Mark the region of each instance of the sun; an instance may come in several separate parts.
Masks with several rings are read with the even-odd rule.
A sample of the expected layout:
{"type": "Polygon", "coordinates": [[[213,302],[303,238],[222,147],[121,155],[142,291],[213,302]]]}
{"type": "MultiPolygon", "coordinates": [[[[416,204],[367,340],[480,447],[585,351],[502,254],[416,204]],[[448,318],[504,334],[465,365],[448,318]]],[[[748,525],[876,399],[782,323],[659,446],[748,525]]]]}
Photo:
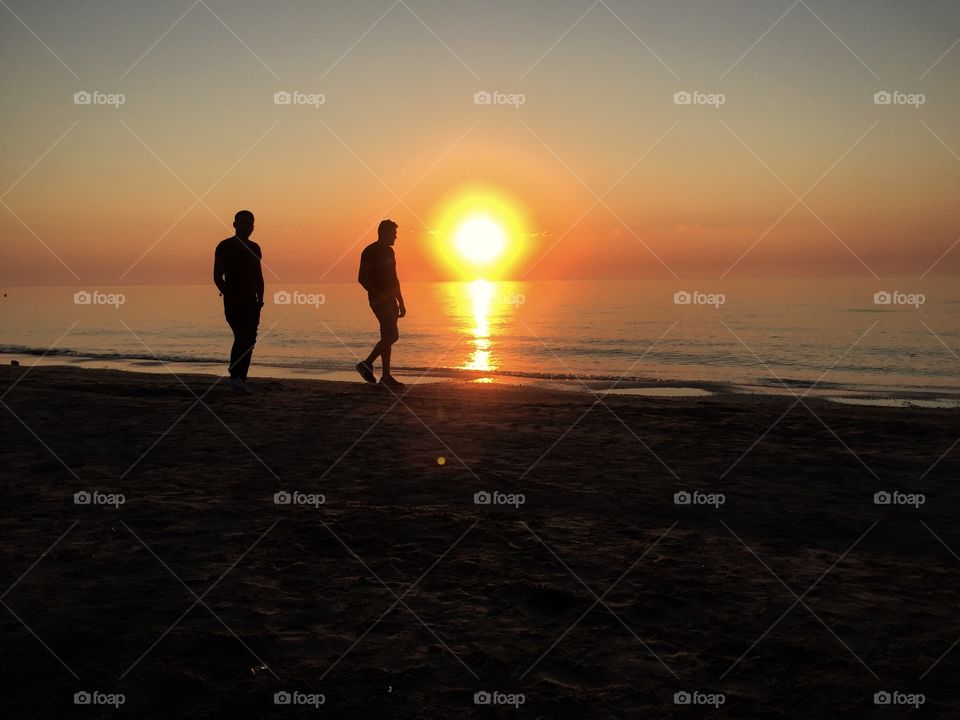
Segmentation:
{"type": "Polygon", "coordinates": [[[522,260],[527,250],[527,221],[521,205],[501,189],[479,185],[469,185],[455,188],[438,201],[437,213],[431,225],[430,233],[433,238],[434,258],[454,277],[471,281],[481,277],[491,280],[505,279],[522,260]]]}
{"type": "Polygon", "coordinates": [[[507,236],[502,226],[490,217],[480,215],[468,218],[457,229],[454,238],[454,246],[463,259],[477,266],[486,266],[496,261],[502,256],[507,245],[507,236]]]}

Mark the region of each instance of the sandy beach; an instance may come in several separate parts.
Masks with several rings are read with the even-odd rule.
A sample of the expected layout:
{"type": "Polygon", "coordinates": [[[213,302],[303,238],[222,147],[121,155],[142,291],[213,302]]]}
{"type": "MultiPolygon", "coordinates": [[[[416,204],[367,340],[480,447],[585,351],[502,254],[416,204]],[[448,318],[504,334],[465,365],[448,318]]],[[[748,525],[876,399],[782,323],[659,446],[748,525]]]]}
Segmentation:
{"type": "Polygon", "coordinates": [[[483,717],[689,717],[709,711],[715,718],[886,717],[896,710],[873,703],[876,692],[924,693],[925,709],[943,718],[960,708],[955,683],[960,653],[948,651],[960,635],[956,611],[960,539],[956,411],[861,408],[804,400],[736,396],[693,399],[606,398],[598,404],[590,394],[459,384],[414,387],[400,400],[386,389],[346,383],[266,380],[251,383],[254,396],[236,396],[211,376],[166,376],[52,367],[2,368],[5,419],[0,448],[5,494],[2,515],[4,702],[13,717],[64,717],[85,711],[72,703],[75,692],[123,693],[123,712],[140,717],[483,717]],[[876,505],[873,493],[884,490],[924,496],[922,504],[876,505]],[[689,505],[675,503],[675,492],[699,493],[689,505]],[[291,692],[291,707],[275,705],[276,692],[291,692]],[[494,708],[474,703],[477,692],[489,692],[494,708]],[[475,492],[491,492],[491,504],[475,504],[475,492]],[[91,492],[91,504],[76,504],[74,493],[91,492]],[[275,503],[277,492],[289,492],[290,504],[275,503]]]}

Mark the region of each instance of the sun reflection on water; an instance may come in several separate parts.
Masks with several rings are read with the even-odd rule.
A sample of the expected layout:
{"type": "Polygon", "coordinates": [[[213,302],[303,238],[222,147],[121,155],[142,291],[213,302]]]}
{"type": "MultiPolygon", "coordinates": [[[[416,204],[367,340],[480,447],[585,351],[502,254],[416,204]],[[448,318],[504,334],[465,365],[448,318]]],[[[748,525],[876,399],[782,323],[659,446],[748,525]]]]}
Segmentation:
{"type": "MultiPolygon", "coordinates": [[[[495,290],[495,283],[479,278],[467,286],[468,297],[473,306],[474,325],[469,330],[473,337],[472,343],[473,347],[471,354],[463,368],[469,370],[484,372],[492,372],[498,368],[492,358],[492,346],[489,319],[491,304],[495,290]]],[[[478,381],[493,382],[488,378],[482,378],[478,381]]]]}

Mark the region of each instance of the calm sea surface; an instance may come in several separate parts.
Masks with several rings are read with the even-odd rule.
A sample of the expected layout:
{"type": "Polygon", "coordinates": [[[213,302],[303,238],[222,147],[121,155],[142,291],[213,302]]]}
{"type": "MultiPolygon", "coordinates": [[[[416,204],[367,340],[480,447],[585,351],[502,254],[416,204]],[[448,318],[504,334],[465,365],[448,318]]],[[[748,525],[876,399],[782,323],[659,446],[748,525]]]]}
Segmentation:
{"type": "MultiPolygon", "coordinates": [[[[658,386],[764,389],[803,388],[818,381],[817,392],[953,395],[960,391],[960,285],[953,279],[890,281],[839,279],[713,282],[646,280],[595,282],[406,283],[407,317],[400,321],[401,338],[393,357],[398,376],[425,381],[454,377],[484,382],[540,382],[605,387],[616,381],[622,389],[658,386]]],[[[38,361],[166,371],[160,360],[176,371],[223,371],[230,338],[216,290],[211,286],[10,287],[0,302],[0,352],[25,364],[38,361]]],[[[351,284],[269,286],[252,375],[354,378],[352,366],[375,342],[378,330],[361,287],[351,284]]]]}

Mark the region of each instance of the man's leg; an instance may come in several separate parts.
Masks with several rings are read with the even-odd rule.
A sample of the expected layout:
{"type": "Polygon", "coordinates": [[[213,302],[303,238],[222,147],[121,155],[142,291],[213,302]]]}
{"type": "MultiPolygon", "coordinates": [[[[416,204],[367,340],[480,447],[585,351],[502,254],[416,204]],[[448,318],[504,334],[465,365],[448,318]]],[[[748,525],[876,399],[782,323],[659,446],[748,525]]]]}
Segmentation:
{"type": "Polygon", "coordinates": [[[380,328],[380,339],[376,344],[370,354],[363,362],[371,367],[378,357],[384,357],[385,367],[389,367],[389,360],[390,344],[388,340],[390,323],[389,314],[389,303],[382,303],[378,304],[371,304],[371,309],[378,320],[380,328]]]}
{"type": "Polygon", "coordinates": [[[372,365],[375,360],[382,355],[382,347],[383,343],[382,340],[377,342],[370,354],[364,362],[368,365],[372,365]]]}
{"type": "Polygon", "coordinates": [[[396,304],[390,307],[385,308],[381,316],[381,330],[380,351],[382,363],[382,377],[391,377],[391,367],[392,345],[396,342],[399,337],[397,322],[397,315],[396,304]]]}
{"type": "MultiPolygon", "coordinates": [[[[357,371],[366,382],[372,384],[376,384],[376,378],[373,371],[373,364],[382,354],[383,350],[382,331],[381,334],[381,340],[377,342],[370,353],[365,360],[360,361],[356,366],[357,371]]],[[[371,303],[371,309],[376,317],[380,320],[380,313],[377,308],[371,303]]]]}
{"type": "Polygon", "coordinates": [[[254,330],[251,334],[250,328],[245,328],[240,332],[236,343],[238,355],[235,367],[235,377],[245,382],[248,374],[253,347],[256,341],[256,334],[254,330]]]}
{"type": "Polygon", "coordinates": [[[234,341],[231,349],[229,371],[231,379],[241,379],[241,374],[242,370],[241,366],[243,354],[242,348],[243,342],[243,332],[234,329],[234,341]]]}
{"type": "Polygon", "coordinates": [[[241,349],[243,336],[242,323],[235,306],[225,304],[225,317],[233,335],[233,341],[230,353],[229,364],[229,373],[231,380],[240,379],[239,368],[239,364],[242,353],[241,349]]]}
{"type": "Polygon", "coordinates": [[[249,369],[252,359],[253,350],[257,340],[257,336],[260,314],[260,308],[252,304],[249,308],[245,308],[244,319],[241,341],[241,355],[238,361],[238,374],[241,380],[246,382],[249,369]]]}
{"type": "MultiPolygon", "coordinates": [[[[382,361],[382,375],[381,382],[391,379],[391,346],[398,338],[398,330],[397,326],[398,312],[396,302],[372,305],[371,308],[378,319],[380,326],[380,340],[374,347],[368,358],[357,365],[357,369],[367,382],[375,382],[372,368],[372,364],[379,356],[382,361]]],[[[397,381],[390,381],[398,386],[397,381]]]]}
{"type": "Polygon", "coordinates": [[[381,351],[382,365],[382,375],[388,377],[391,375],[390,369],[391,353],[391,343],[384,343],[384,347],[381,351]]]}
{"type": "Polygon", "coordinates": [[[225,314],[234,336],[233,344],[231,349],[229,369],[231,380],[245,381],[249,370],[253,348],[256,342],[260,311],[257,305],[233,305],[225,307],[225,314]]]}

